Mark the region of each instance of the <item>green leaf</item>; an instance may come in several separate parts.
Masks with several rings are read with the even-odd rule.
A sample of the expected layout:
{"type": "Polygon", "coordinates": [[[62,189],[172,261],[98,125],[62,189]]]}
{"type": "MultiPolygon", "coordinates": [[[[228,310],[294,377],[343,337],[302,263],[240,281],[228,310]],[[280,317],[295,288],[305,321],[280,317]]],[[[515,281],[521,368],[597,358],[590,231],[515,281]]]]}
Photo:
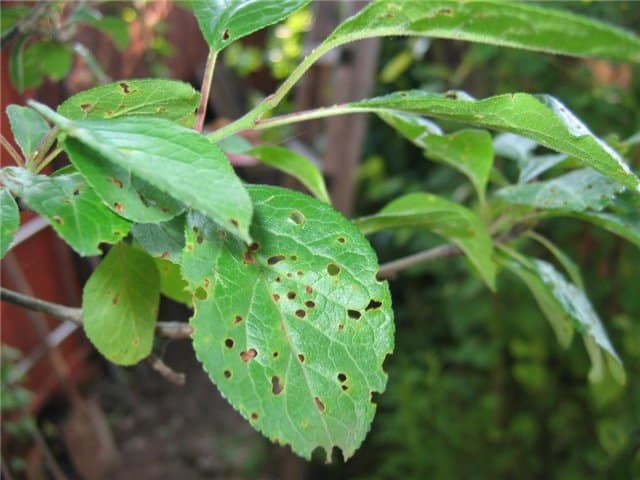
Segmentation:
{"type": "Polygon", "coordinates": [[[170,261],[159,258],[154,259],[160,278],[160,289],[162,294],[171,299],[177,302],[182,303],[189,307],[192,307],[192,294],[188,289],[188,283],[182,278],[181,269],[179,265],[170,261]]]}
{"type": "Polygon", "coordinates": [[[184,239],[185,215],[180,215],[166,222],[154,224],[135,224],[132,229],[133,236],[150,255],[164,259],[177,264],[180,260],[185,241],[184,239]]]}
{"type": "Polygon", "coordinates": [[[331,203],[322,174],[318,168],[312,162],[302,155],[282,147],[276,146],[263,145],[254,148],[246,153],[255,157],[264,163],[288,174],[292,176],[302,183],[315,197],[327,203],[331,203]]]}
{"type": "Polygon", "coordinates": [[[377,112],[379,117],[413,143],[424,150],[425,146],[425,138],[431,135],[443,135],[442,129],[435,123],[419,115],[389,110],[377,112]]]}
{"type": "MultiPolygon", "coordinates": [[[[195,131],[180,126],[165,119],[141,117],[126,117],[109,120],[85,120],[71,121],[59,115],[40,104],[33,102],[32,106],[61,128],[69,137],[64,144],[74,164],[87,178],[100,195],[105,194],[100,187],[111,185],[112,190],[127,190],[134,183],[118,175],[115,182],[103,166],[107,162],[118,167],[120,172],[142,180],[161,192],[190,207],[200,211],[246,241],[250,241],[248,230],[251,221],[252,207],[248,194],[220,149],[195,131]],[[81,157],[73,154],[82,151],[84,143],[84,154],[95,152],[93,159],[87,155],[81,157]]],[[[122,200],[117,200],[113,203],[105,198],[119,214],[141,223],[155,223],[159,219],[132,218],[131,205],[122,200]]],[[[173,211],[165,215],[164,220],[173,217],[179,211],[173,211]]],[[[143,205],[150,200],[146,194],[147,200],[137,200],[143,205]]]]}
{"type": "Polygon", "coordinates": [[[118,50],[122,51],[126,49],[130,42],[129,27],[128,23],[123,19],[113,16],[101,16],[98,18],[93,18],[87,19],[86,23],[96,28],[106,34],[111,39],[118,50]]]}
{"type": "Polygon", "coordinates": [[[492,260],[493,242],[482,220],[474,213],[463,206],[432,194],[424,193],[411,193],[403,196],[391,202],[376,214],[358,219],[354,223],[365,234],[370,234],[381,230],[401,228],[426,228],[450,240],[462,250],[490,288],[495,290],[495,265],[492,260]]]}
{"type": "Polygon", "coordinates": [[[535,155],[534,150],[538,147],[538,143],[525,137],[511,133],[503,133],[496,136],[494,140],[494,148],[496,155],[517,161],[520,170],[518,183],[525,183],[530,181],[537,177],[566,159],[566,155],[560,154],[535,155]]]}
{"type": "Polygon", "coordinates": [[[25,37],[13,47],[10,71],[13,83],[20,92],[30,88],[35,88],[41,85],[44,78],[48,76],[54,81],[58,81],[64,78],[70,70],[73,60],[73,53],[70,46],[54,41],[37,41],[25,46],[27,38],[25,37]]]}
{"type": "Polygon", "coordinates": [[[2,15],[0,15],[0,28],[3,38],[9,31],[20,19],[31,11],[31,8],[22,6],[3,5],[2,10],[2,15]]]}
{"type": "Polygon", "coordinates": [[[360,39],[383,36],[422,36],[460,40],[552,53],[584,57],[603,57],[630,62],[640,62],[640,39],[631,33],[611,25],[564,11],[517,2],[491,1],[477,1],[469,2],[429,0],[377,0],[339,26],[325,41],[327,45],[334,46],[360,39]]]}
{"type": "Polygon", "coordinates": [[[117,243],[128,233],[131,224],[108,209],[90,188],[79,173],[51,177],[42,175],[34,175],[22,168],[8,167],[2,171],[2,180],[29,208],[46,218],[57,233],[79,254],[83,256],[97,255],[101,253],[99,243],[117,243]]]}
{"type": "MultiPolygon", "coordinates": [[[[503,259],[503,265],[522,279],[531,290],[544,313],[549,319],[557,334],[562,345],[566,346],[570,343],[571,337],[568,331],[575,329],[583,336],[589,355],[592,361],[592,370],[589,375],[591,381],[599,381],[602,377],[603,360],[600,353],[600,349],[621,366],[622,362],[610,341],[601,321],[583,290],[570,282],[549,263],[512,252],[503,248],[512,258],[503,259]]],[[[622,370],[615,368],[610,370],[622,384],[625,380],[621,375],[622,370]]]]}
{"type": "Polygon", "coordinates": [[[201,30],[211,49],[218,52],[236,40],[284,19],[292,13],[307,4],[311,0],[192,0],[191,4],[201,30]]]}
{"type": "Polygon", "coordinates": [[[616,194],[624,191],[624,187],[592,169],[580,169],[547,181],[509,186],[496,191],[497,196],[504,201],[511,204],[524,205],[542,209],[566,210],[576,212],[587,210],[601,210],[613,201],[616,194]]]}
{"type": "Polygon", "coordinates": [[[333,446],[341,449],[345,459],[351,457],[369,430],[375,411],[370,395],[384,390],[387,376],[381,367],[384,359],[393,349],[393,318],[388,284],[376,280],[378,266],[375,254],[366,240],[351,223],[326,204],[305,195],[275,187],[256,186],[248,188],[256,209],[251,232],[255,242],[248,247],[230,237],[201,215],[191,214],[188,219],[187,241],[183,257],[183,277],[196,288],[194,299],[195,314],[192,319],[194,348],[199,359],[224,396],[258,430],[279,444],[290,444],[293,451],[308,459],[316,447],[322,447],[330,459],[333,446]]]}
{"type": "Polygon", "coordinates": [[[30,159],[36,151],[37,147],[50,130],[49,126],[42,116],[29,107],[24,107],[16,105],[9,105],[6,110],[15,140],[21,149],[25,159],[30,159]]]}
{"type": "Polygon", "coordinates": [[[132,365],[142,360],[151,353],[157,314],[159,305],[160,283],[158,272],[152,258],[142,251],[120,243],[112,248],[93,273],[85,285],[82,299],[83,325],[87,336],[100,353],[109,360],[120,365],[132,365]]]}
{"type": "Polygon", "coordinates": [[[578,267],[575,262],[556,245],[544,236],[540,235],[532,231],[525,234],[530,238],[536,241],[547,249],[555,258],[564,269],[570,279],[579,289],[584,290],[584,283],[578,267]]]}
{"type": "Polygon", "coordinates": [[[20,217],[18,207],[13,197],[6,187],[0,187],[0,194],[0,258],[3,258],[9,249],[16,232],[20,225],[20,217]]]}
{"type": "Polygon", "coordinates": [[[640,192],[640,179],[632,173],[628,166],[618,154],[602,140],[594,136],[585,125],[555,98],[547,95],[535,96],[523,93],[500,95],[477,101],[462,92],[449,92],[443,95],[413,90],[393,93],[385,96],[353,103],[340,109],[342,114],[350,111],[385,111],[389,109],[457,121],[482,127],[503,131],[509,131],[528,137],[549,148],[570,155],[614,180],[640,192]]]}
{"type": "Polygon", "coordinates": [[[631,242],[640,247],[640,219],[636,217],[622,215],[603,212],[592,212],[586,211],[573,214],[571,215],[577,218],[584,220],[607,230],[631,242]]]}
{"type": "Polygon", "coordinates": [[[57,110],[62,115],[73,120],[92,119],[108,119],[134,115],[139,116],[149,116],[168,119],[187,127],[191,127],[195,119],[195,113],[199,103],[200,95],[192,86],[186,83],[172,80],[154,79],[145,79],[141,80],[124,80],[86,90],[72,96],[60,105],[57,110]]]}

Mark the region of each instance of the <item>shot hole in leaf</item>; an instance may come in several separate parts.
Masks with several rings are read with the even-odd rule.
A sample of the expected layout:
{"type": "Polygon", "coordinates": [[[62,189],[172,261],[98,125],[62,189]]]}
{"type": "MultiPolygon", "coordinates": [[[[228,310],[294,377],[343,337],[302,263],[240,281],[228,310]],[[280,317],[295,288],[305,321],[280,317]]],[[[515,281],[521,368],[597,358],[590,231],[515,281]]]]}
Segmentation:
{"type": "Polygon", "coordinates": [[[296,297],[296,293],[293,291],[291,291],[287,293],[287,298],[291,300],[295,299],[296,297]]]}
{"type": "Polygon", "coordinates": [[[330,263],[327,267],[327,273],[328,271],[329,275],[334,276],[338,275],[340,271],[340,267],[337,265],[333,263],[330,263]]]}
{"type": "Polygon", "coordinates": [[[257,357],[257,353],[256,349],[252,348],[249,349],[249,350],[241,352],[240,356],[243,362],[247,362],[257,357]]]}
{"type": "Polygon", "coordinates": [[[225,41],[229,39],[230,38],[230,34],[229,29],[225,29],[222,34],[222,40],[225,41]]]}
{"type": "Polygon", "coordinates": [[[295,313],[297,317],[302,318],[303,318],[307,315],[306,314],[305,310],[301,309],[297,309],[295,313]]]}
{"type": "Polygon", "coordinates": [[[277,358],[279,356],[279,352],[275,351],[272,354],[273,358],[277,358]]]}
{"type": "Polygon", "coordinates": [[[314,302],[310,300],[309,300],[305,302],[305,306],[307,306],[309,308],[314,308],[315,306],[315,302],[314,302]]]}
{"type": "Polygon", "coordinates": [[[283,390],[283,386],[280,381],[280,379],[278,376],[274,376],[271,378],[272,388],[272,393],[275,395],[279,395],[283,390]]]}
{"type": "Polygon", "coordinates": [[[225,346],[230,349],[233,348],[234,344],[234,343],[233,339],[229,338],[226,338],[224,344],[225,342],[225,346]]]}
{"type": "Polygon", "coordinates": [[[232,374],[230,370],[225,370],[223,373],[224,377],[228,379],[229,378],[233,375],[232,374]]]}
{"type": "Polygon", "coordinates": [[[375,309],[376,309],[382,306],[382,302],[378,301],[374,299],[371,299],[369,303],[365,309],[365,311],[369,311],[375,309]]]}
{"type": "Polygon", "coordinates": [[[119,202],[115,202],[113,206],[114,210],[118,213],[120,214],[124,212],[124,206],[123,204],[119,202]]]}
{"type": "Polygon", "coordinates": [[[342,373],[338,373],[337,377],[339,381],[339,382],[344,383],[347,379],[347,378],[346,374],[342,373]]]}
{"type": "Polygon", "coordinates": [[[129,85],[126,82],[125,82],[118,83],[124,94],[128,94],[131,93],[131,90],[129,85]]]}
{"type": "Polygon", "coordinates": [[[356,320],[360,318],[361,317],[361,313],[357,310],[350,309],[346,311],[349,318],[356,319],[356,320]]]}
{"type": "Polygon", "coordinates": [[[298,225],[303,225],[306,220],[306,218],[303,213],[298,210],[295,210],[290,213],[289,217],[292,222],[298,225]]]}
{"type": "Polygon", "coordinates": [[[267,263],[270,265],[274,265],[285,259],[285,256],[280,254],[279,255],[275,255],[268,258],[267,263]]]}

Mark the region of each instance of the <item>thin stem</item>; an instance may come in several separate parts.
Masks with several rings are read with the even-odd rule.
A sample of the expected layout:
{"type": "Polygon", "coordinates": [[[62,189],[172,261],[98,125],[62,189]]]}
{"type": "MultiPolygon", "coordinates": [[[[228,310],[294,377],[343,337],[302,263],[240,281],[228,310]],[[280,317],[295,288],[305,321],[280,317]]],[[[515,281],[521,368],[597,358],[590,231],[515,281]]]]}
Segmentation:
{"type": "Polygon", "coordinates": [[[318,108],[274,117],[262,120],[257,120],[254,127],[257,130],[261,130],[306,121],[322,118],[340,115],[362,113],[368,113],[383,110],[378,108],[356,107],[345,104],[326,107],[322,107],[318,108]]]}
{"type": "Polygon", "coordinates": [[[58,127],[54,126],[45,136],[40,143],[34,152],[31,158],[27,160],[27,168],[37,172],[39,165],[43,160],[51,147],[55,142],[60,131],[58,127]]]}
{"type": "Polygon", "coordinates": [[[63,150],[63,149],[59,147],[55,149],[52,152],[44,158],[40,164],[36,166],[36,172],[34,173],[39,173],[47,167],[63,150]]]}
{"type": "MultiPolygon", "coordinates": [[[[30,310],[44,313],[65,320],[73,322],[77,324],[82,324],[82,309],[70,307],[46,301],[13,291],[0,286],[0,299],[16,305],[21,306],[30,310]]],[[[192,334],[192,329],[189,324],[180,322],[156,322],[156,333],[161,336],[173,339],[187,338],[192,334]]]]}
{"type": "Polygon", "coordinates": [[[85,45],[80,42],[75,42],[73,45],[74,52],[82,58],[90,71],[100,85],[104,85],[112,80],[105,72],[89,49],[85,45]]]}
{"type": "Polygon", "coordinates": [[[212,49],[210,49],[206,64],[201,87],[201,97],[196,117],[194,129],[198,132],[202,132],[203,128],[212,85],[215,66],[218,52],[212,49]]]}
{"type": "Polygon", "coordinates": [[[1,145],[5,148],[14,161],[18,166],[24,167],[24,163],[21,157],[8,140],[4,136],[0,134],[0,141],[1,145]]]}
{"type": "Polygon", "coordinates": [[[185,385],[186,379],[185,374],[181,372],[177,372],[163,362],[161,358],[154,354],[151,354],[147,359],[148,364],[149,362],[150,367],[162,376],[168,381],[173,384],[181,387],[185,385]]]}

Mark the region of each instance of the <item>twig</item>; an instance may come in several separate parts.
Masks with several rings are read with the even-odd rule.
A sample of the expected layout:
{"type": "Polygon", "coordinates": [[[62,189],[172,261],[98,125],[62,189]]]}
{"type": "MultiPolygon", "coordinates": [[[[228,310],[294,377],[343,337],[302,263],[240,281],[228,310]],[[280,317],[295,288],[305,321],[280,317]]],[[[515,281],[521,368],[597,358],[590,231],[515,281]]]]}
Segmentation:
{"type": "Polygon", "coordinates": [[[208,55],[201,87],[201,95],[200,102],[197,113],[194,128],[197,132],[202,132],[204,124],[213,78],[214,71],[217,58],[217,51],[211,49],[208,55]]]}
{"type": "MultiPolygon", "coordinates": [[[[82,324],[82,309],[70,307],[46,301],[19,293],[0,286],[0,299],[31,310],[40,312],[57,317],[62,320],[67,320],[78,324],[82,324]]],[[[189,324],[180,322],[157,322],[156,327],[156,333],[161,336],[172,339],[178,339],[187,338],[192,334],[192,329],[189,324]]]]}
{"type": "Polygon", "coordinates": [[[1,145],[5,148],[14,161],[18,166],[25,167],[21,157],[8,140],[4,136],[0,134],[0,141],[1,145]]]}
{"type": "Polygon", "coordinates": [[[180,387],[184,386],[186,381],[186,377],[184,373],[177,372],[167,365],[155,354],[151,354],[147,359],[147,361],[153,370],[157,372],[162,376],[168,381],[173,384],[180,387]]]}

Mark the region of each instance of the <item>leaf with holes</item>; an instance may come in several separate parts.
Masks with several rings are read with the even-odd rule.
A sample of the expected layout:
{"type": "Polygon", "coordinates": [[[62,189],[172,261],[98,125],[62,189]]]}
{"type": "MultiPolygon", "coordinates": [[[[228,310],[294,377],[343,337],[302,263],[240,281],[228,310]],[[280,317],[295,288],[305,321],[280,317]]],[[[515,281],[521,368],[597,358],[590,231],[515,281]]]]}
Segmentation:
{"type": "Polygon", "coordinates": [[[143,359],[151,353],[160,295],[160,279],[153,259],[144,252],[121,243],[112,248],[90,277],[84,287],[82,300],[83,326],[88,337],[101,354],[114,363],[122,365],[132,365],[143,359]]]}
{"type": "Polygon", "coordinates": [[[257,429],[276,442],[291,445],[293,451],[308,459],[316,447],[322,447],[330,460],[333,447],[341,448],[344,458],[349,458],[364,439],[375,413],[371,395],[384,390],[387,378],[381,364],[393,348],[393,322],[390,296],[387,284],[376,279],[377,259],[366,239],[350,222],[326,204],[305,195],[276,187],[254,186],[248,189],[256,209],[251,232],[254,242],[248,247],[198,213],[189,214],[182,263],[183,276],[194,290],[193,342],[197,356],[224,396],[257,429]]]}
{"type": "Polygon", "coordinates": [[[135,224],[132,229],[132,233],[134,237],[147,252],[153,256],[168,260],[174,263],[179,263],[184,245],[184,235],[185,215],[180,215],[168,221],[155,224],[135,224]]]}
{"type": "Polygon", "coordinates": [[[584,291],[569,281],[549,263],[541,260],[524,256],[509,249],[503,248],[509,257],[502,256],[502,264],[524,281],[533,293],[541,308],[551,322],[563,345],[567,346],[571,339],[571,331],[576,330],[582,335],[592,363],[592,368],[589,374],[590,381],[597,382],[603,379],[603,367],[605,359],[616,379],[621,383],[625,383],[625,376],[620,358],[611,343],[599,317],[593,308],[584,291]]]}
{"type": "Polygon", "coordinates": [[[202,32],[211,49],[217,53],[236,40],[282,20],[295,11],[308,4],[310,0],[192,0],[192,8],[202,32]]]}
{"type": "Polygon", "coordinates": [[[425,193],[414,193],[405,195],[391,202],[376,214],[358,219],[354,222],[363,233],[368,234],[383,230],[402,228],[426,228],[452,241],[462,250],[490,288],[495,290],[495,265],[491,258],[493,251],[493,242],[482,220],[474,213],[465,207],[438,196],[425,193]]]}
{"type": "Polygon", "coordinates": [[[30,108],[16,105],[9,105],[6,110],[15,140],[21,149],[25,159],[30,159],[36,151],[39,144],[50,130],[49,126],[45,120],[37,112],[30,108]]]}
{"type": "Polygon", "coordinates": [[[271,166],[292,176],[302,183],[315,197],[329,204],[330,201],[322,174],[318,168],[309,160],[303,155],[279,146],[262,145],[254,148],[246,153],[257,158],[267,165],[271,166]]]}
{"type": "Polygon", "coordinates": [[[617,194],[622,192],[626,188],[592,169],[579,169],[547,181],[509,186],[501,189],[496,192],[497,197],[510,204],[523,205],[546,210],[566,210],[574,212],[580,212],[586,210],[601,210],[612,202],[617,194]]]}
{"type": "Polygon", "coordinates": [[[171,218],[180,212],[180,208],[168,208],[169,198],[202,212],[244,240],[250,241],[248,231],[252,213],[252,206],[248,194],[222,151],[200,134],[164,119],[147,117],[126,117],[109,120],[82,120],[72,121],[35,102],[29,104],[68,134],[64,145],[74,164],[94,188],[118,214],[140,223],[154,223],[171,218]],[[152,212],[157,218],[141,218],[137,215],[142,206],[147,209],[142,214],[152,212]],[[125,191],[129,194],[126,200],[117,200],[125,191]],[[108,173],[119,173],[115,177],[108,173]]]}
{"type": "Polygon", "coordinates": [[[612,179],[634,190],[636,195],[640,193],[640,180],[618,154],[602,140],[597,137],[566,107],[556,98],[546,95],[535,96],[523,93],[499,95],[479,100],[474,99],[463,92],[449,92],[441,94],[413,90],[394,93],[384,96],[353,103],[340,107],[338,113],[363,112],[368,111],[378,113],[393,110],[457,121],[485,128],[516,133],[534,140],[543,146],[574,157],[586,166],[594,168],[612,179]]]}
{"type": "Polygon", "coordinates": [[[191,127],[195,119],[195,112],[199,103],[200,95],[192,86],[186,83],[172,80],[158,79],[144,79],[140,80],[125,80],[100,86],[75,94],[59,105],[57,111],[62,115],[73,120],[90,119],[103,119],[118,118],[126,116],[149,116],[167,119],[187,127],[191,127]]]}
{"type": "Polygon", "coordinates": [[[57,233],[79,254],[83,256],[97,255],[101,253],[99,247],[101,243],[117,243],[128,233],[131,226],[130,222],[120,217],[107,208],[93,191],[88,186],[83,177],[77,173],[53,176],[35,175],[22,168],[9,167],[2,170],[2,180],[27,206],[47,219],[57,233]]]}
{"type": "Polygon", "coordinates": [[[3,258],[9,249],[20,223],[20,219],[18,207],[13,197],[6,187],[1,187],[0,192],[0,258],[3,258]]]}
{"type": "Polygon", "coordinates": [[[360,39],[383,36],[422,36],[470,41],[537,51],[587,57],[603,57],[636,63],[640,62],[640,39],[631,33],[595,20],[552,8],[545,8],[524,3],[490,0],[467,2],[455,0],[377,0],[342,24],[328,37],[320,48],[324,49],[360,39]]]}

